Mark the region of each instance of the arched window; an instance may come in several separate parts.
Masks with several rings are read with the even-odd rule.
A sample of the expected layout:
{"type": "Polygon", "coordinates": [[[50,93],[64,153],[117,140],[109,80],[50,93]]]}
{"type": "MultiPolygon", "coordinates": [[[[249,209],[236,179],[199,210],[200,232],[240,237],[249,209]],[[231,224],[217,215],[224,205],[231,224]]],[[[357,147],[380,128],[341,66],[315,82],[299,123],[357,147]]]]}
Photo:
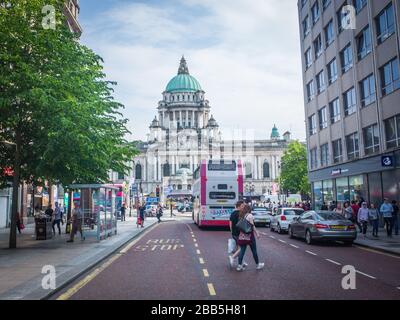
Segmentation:
{"type": "Polygon", "coordinates": [[[163,166],[163,176],[165,177],[169,177],[170,175],[171,170],[169,169],[171,169],[170,164],[166,163],[163,166]]]}
{"type": "Polygon", "coordinates": [[[252,176],[252,167],[251,163],[247,162],[245,165],[245,174],[246,178],[250,178],[251,180],[252,176]]]}
{"type": "Polygon", "coordinates": [[[187,190],[191,190],[191,185],[189,183],[187,186],[187,190]]]}
{"type": "Polygon", "coordinates": [[[143,179],[142,178],[142,166],[141,164],[137,164],[135,168],[135,178],[139,180],[143,179]]]}
{"type": "Polygon", "coordinates": [[[269,163],[265,161],[263,165],[263,177],[266,178],[270,178],[270,168],[269,163]]]}
{"type": "Polygon", "coordinates": [[[173,184],[173,190],[176,190],[176,186],[177,185],[173,184]]]}
{"type": "Polygon", "coordinates": [[[178,186],[178,190],[182,190],[182,185],[180,183],[178,186]]]}

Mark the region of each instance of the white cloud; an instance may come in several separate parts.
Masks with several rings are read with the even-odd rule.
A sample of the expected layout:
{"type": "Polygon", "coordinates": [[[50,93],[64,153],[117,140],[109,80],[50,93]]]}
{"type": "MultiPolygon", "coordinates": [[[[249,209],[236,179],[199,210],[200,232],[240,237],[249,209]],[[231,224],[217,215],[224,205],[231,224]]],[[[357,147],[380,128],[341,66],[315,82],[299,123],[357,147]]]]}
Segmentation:
{"type": "Polygon", "coordinates": [[[205,91],[212,107],[212,112],[221,127],[237,127],[255,129],[258,138],[267,138],[275,122],[282,133],[287,130],[291,130],[295,138],[304,139],[305,134],[299,40],[298,35],[297,8],[295,1],[291,0],[237,0],[233,1],[223,0],[184,0],[158,6],[140,3],[117,6],[94,21],[83,21],[86,30],[82,40],[105,58],[105,68],[109,78],[118,81],[119,85],[116,91],[116,98],[127,106],[124,115],[130,119],[130,127],[134,134],[134,138],[144,139],[151,121],[157,113],[156,108],[167,83],[177,72],[180,55],[185,53],[191,74],[197,78],[205,91]],[[104,26],[104,17],[109,23],[104,26]]]}

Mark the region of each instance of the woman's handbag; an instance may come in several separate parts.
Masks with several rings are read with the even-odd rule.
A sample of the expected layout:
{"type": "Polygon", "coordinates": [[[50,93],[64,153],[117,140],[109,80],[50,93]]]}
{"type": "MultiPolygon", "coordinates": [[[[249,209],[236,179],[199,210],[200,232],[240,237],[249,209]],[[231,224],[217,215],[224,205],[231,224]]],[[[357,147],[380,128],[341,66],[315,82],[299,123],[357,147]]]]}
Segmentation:
{"type": "Polygon", "coordinates": [[[252,226],[250,222],[246,219],[247,215],[244,218],[240,219],[236,226],[242,233],[249,234],[252,232],[252,226]]]}
{"type": "Polygon", "coordinates": [[[251,244],[252,240],[252,233],[248,233],[248,234],[241,232],[240,233],[238,239],[238,244],[241,245],[247,245],[251,244]]]}

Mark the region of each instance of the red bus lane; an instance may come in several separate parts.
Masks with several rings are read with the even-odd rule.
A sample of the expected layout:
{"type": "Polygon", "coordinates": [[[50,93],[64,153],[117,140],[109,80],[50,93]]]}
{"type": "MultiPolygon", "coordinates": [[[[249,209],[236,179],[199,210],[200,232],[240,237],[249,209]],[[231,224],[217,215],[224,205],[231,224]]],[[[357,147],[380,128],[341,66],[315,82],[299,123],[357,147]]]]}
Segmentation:
{"type": "MultiPolygon", "coordinates": [[[[204,272],[204,266],[200,262],[195,243],[190,231],[184,223],[175,223],[170,222],[161,224],[145,235],[105,269],[70,297],[74,300],[89,299],[107,299],[172,300],[179,299],[183,300],[200,299],[208,299],[212,298],[204,272]]],[[[78,281],[69,287],[69,291],[80,282],[78,281]]]]}

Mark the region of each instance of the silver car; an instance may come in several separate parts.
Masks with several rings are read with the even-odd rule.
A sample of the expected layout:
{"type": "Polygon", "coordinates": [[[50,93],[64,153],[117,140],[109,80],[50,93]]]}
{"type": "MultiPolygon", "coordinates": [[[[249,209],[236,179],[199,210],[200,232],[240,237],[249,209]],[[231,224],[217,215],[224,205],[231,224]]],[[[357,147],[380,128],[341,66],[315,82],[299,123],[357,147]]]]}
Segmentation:
{"type": "Polygon", "coordinates": [[[270,227],[272,231],[276,231],[281,234],[281,233],[286,232],[288,231],[289,225],[292,220],[294,217],[302,215],[304,212],[304,210],[300,208],[278,208],[277,212],[273,215],[270,227]]]}
{"type": "Polygon", "coordinates": [[[295,237],[304,238],[308,244],[312,244],[314,241],[321,240],[325,240],[334,241],[339,240],[348,245],[352,245],[357,236],[357,232],[354,224],[337,213],[328,211],[309,211],[298,217],[294,218],[289,226],[289,234],[291,238],[295,237]]]}
{"type": "Polygon", "coordinates": [[[252,209],[252,212],[251,212],[254,217],[254,222],[257,226],[258,225],[270,226],[271,220],[271,211],[264,207],[256,207],[252,209]]]}

